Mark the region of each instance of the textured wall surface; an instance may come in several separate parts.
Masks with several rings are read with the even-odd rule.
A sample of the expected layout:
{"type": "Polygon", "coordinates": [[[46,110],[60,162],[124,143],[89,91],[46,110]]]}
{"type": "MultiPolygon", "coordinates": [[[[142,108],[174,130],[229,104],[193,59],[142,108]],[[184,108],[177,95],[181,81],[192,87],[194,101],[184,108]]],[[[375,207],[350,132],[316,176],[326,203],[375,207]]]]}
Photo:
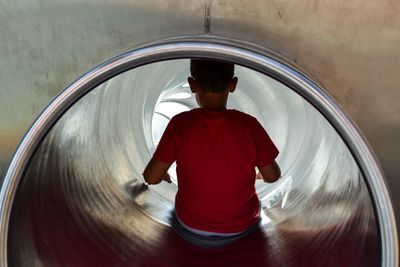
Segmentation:
{"type": "MultiPolygon", "coordinates": [[[[400,186],[399,175],[400,142],[398,135],[400,128],[400,96],[399,92],[400,62],[399,46],[400,42],[400,2],[396,0],[369,1],[320,1],[316,0],[298,1],[265,1],[261,0],[247,1],[234,0],[228,1],[215,1],[208,2],[211,7],[211,34],[250,42],[272,50],[298,65],[324,86],[338,101],[367,137],[378,157],[386,175],[399,221],[400,186]]],[[[34,120],[52,99],[71,82],[94,66],[111,57],[141,44],[163,38],[179,36],[195,36],[204,33],[204,13],[206,2],[177,0],[163,1],[134,1],[88,0],[76,1],[22,0],[12,1],[0,0],[0,102],[0,176],[3,172],[19,142],[34,120]]]]}

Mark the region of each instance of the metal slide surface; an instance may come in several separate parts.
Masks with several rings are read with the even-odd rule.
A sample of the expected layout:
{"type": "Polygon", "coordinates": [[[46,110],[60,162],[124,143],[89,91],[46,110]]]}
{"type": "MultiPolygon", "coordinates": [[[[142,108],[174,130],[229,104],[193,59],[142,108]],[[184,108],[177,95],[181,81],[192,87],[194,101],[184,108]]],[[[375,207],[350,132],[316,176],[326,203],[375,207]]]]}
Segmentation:
{"type": "MultiPolygon", "coordinates": [[[[229,99],[229,107],[241,110],[256,116],[270,134],[281,152],[278,161],[283,171],[283,179],[275,184],[255,183],[263,206],[262,230],[238,242],[218,250],[205,250],[194,247],[179,238],[169,226],[169,214],[173,207],[176,184],[162,184],[149,187],[143,184],[141,174],[169,118],[179,112],[195,107],[195,102],[187,87],[189,61],[183,59],[155,63],[136,68],[108,80],[86,95],[71,107],[54,126],[36,151],[27,168],[15,197],[9,231],[9,259],[12,266],[80,266],[378,266],[381,258],[378,230],[373,208],[367,188],[352,154],[334,129],[314,107],[283,84],[267,76],[243,67],[236,67],[236,74],[239,79],[238,89],[229,99]]],[[[173,168],[170,175],[175,176],[173,168]]]]}

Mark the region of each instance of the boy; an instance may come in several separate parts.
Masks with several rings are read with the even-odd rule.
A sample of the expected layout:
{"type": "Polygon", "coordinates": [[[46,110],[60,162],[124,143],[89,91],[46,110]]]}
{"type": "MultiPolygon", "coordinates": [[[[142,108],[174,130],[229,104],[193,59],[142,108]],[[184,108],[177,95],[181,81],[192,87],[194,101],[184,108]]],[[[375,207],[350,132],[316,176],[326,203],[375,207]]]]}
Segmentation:
{"type": "Polygon", "coordinates": [[[260,219],[260,203],[255,191],[255,178],[271,183],[279,179],[281,174],[275,159],[279,152],[264,129],[254,117],[238,111],[225,109],[229,93],[235,92],[238,79],[234,75],[234,65],[230,63],[208,60],[191,60],[190,72],[192,77],[188,77],[188,82],[200,108],[181,113],[173,117],[169,123],[152,158],[142,174],[146,182],[150,184],[158,184],[163,180],[170,182],[167,172],[171,164],[176,160],[177,164],[178,191],[176,196],[175,207],[172,224],[180,236],[193,244],[203,247],[214,247],[226,244],[243,237],[257,229],[260,219]],[[259,170],[256,176],[255,167],[259,170]]]}

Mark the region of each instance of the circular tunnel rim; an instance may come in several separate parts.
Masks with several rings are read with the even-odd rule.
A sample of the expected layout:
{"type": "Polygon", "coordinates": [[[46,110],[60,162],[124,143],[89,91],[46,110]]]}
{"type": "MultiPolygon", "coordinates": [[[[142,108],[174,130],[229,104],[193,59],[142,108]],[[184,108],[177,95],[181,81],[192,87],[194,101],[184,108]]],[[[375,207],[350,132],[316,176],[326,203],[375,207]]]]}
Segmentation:
{"type": "Polygon", "coordinates": [[[8,232],[10,216],[15,196],[19,183],[32,155],[40,143],[57,120],[78,100],[98,85],[123,72],[143,65],[160,61],[184,58],[211,58],[230,61],[258,71],[278,80],[303,97],[321,112],[342,138],[355,158],[369,189],[377,218],[382,252],[382,266],[398,266],[398,245],[396,224],[393,209],[383,173],[378,162],[367,141],[358,128],[342,110],[337,102],[322,88],[302,73],[283,60],[278,60],[271,52],[263,51],[249,44],[235,43],[212,39],[206,37],[201,40],[174,40],[163,41],[129,51],[113,58],[97,66],[82,76],[70,85],[57,96],[42,113],[34,123],[23,139],[15,153],[7,170],[0,193],[0,266],[8,266],[8,232]]]}

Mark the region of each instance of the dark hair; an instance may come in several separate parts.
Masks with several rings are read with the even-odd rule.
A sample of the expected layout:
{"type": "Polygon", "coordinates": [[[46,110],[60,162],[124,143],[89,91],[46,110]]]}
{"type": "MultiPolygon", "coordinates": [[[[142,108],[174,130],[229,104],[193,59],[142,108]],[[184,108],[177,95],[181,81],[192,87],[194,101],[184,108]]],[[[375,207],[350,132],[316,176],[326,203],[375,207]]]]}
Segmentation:
{"type": "Polygon", "coordinates": [[[210,92],[224,92],[229,85],[234,75],[234,64],[226,62],[218,61],[214,60],[192,59],[190,65],[190,70],[192,78],[194,78],[203,91],[210,92]]]}

